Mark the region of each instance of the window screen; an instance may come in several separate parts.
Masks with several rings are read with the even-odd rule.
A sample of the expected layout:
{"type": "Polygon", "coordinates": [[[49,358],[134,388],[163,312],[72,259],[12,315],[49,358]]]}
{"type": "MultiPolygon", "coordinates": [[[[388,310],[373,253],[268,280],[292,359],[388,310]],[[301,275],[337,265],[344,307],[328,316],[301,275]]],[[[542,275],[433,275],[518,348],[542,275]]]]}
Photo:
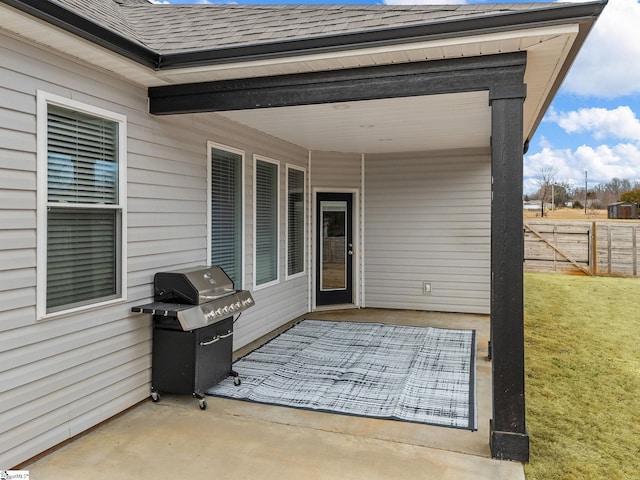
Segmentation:
{"type": "Polygon", "coordinates": [[[221,267],[233,281],[235,288],[242,288],[242,159],[242,155],[215,148],[211,148],[211,264],[221,267]]]}
{"type": "Polygon", "coordinates": [[[256,215],[255,249],[256,253],[255,264],[255,285],[260,285],[277,280],[278,276],[278,197],[278,165],[273,163],[260,160],[256,160],[256,177],[255,181],[256,215]]]}
{"type": "Polygon", "coordinates": [[[289,276],[295,275],[304,271],[304,211],[305,174],[303,170],[289,168],[287,172],[287,272],[289,276]]]}
{"type": "Polygon", "coordinates": [[[120,243],[122,211],[118,203],[119,173],[118,144],[118,122],[48,104],[47,113],[47,278],[46,309],[47,313],[120,297],[120,243]]]}

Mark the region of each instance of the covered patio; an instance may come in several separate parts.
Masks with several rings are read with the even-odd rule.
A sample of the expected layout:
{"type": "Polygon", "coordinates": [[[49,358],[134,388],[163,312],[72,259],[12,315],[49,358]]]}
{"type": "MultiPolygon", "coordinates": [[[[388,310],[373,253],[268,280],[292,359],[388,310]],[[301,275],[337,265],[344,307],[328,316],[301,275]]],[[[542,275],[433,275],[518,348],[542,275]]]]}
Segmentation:
{"type": "MultiPolygon", "coordinates": [[[[522,155],[606,2],[403,6],[312,6],[160,5],[141,0],[0,0],[2,82],[9,104],[3,129],[10,146],[0,165],[11,186],[5,195],[10,242],[0,253],[0,270],[5,271],[2,335],[11,349],[0,353],[1,465],[16,465],[125,411],[123,415],[29,467],[37,478],[69,478],[85,464],[84,479],[142,468],[147,477],[227,468],[229,478],[245,478],[254,467],[279,479],[299,445],[307,453],[300,465],[317,466],[316,475],[290,469],[290,478],[344,478],[344,471],[360,472],[356,478],[408,477],[407,464],[426,475],[449,450],[437,477],[504,478],[502,460],[529,461],[529,438],[525,422],[523,306],[522,155]],[[151,318],[134,314],[131,307],[151,301],[155,273],[202,265],[220,265],[230,276],[236,288],[250,290],[256,303],[233,327],[233,347],[239,355],[302,317],[477,328],[478,430],[474,432],[260,406],[212,398],[203,413],[188,399],[165,396],[159,406],[148,403],[153,338],[151,318]],[[58,163],[59,148],[53,140],[60,125],[107,124],[109,137],[89,136],[90,149],[107,142],[109,154],[86,159],[71,147],[58,163]],[[343,267],[339,284],[325,285],[323,248],[327,239],[341,240],[343,267]],[[81,291],[87,277],[97,284],[104,265],[104,287],[73,302],[54,293],[81,291]],[[86,261],[76,239],[90,243],[87,253],[110,251],[101,264],[86,261]],[[110,234],[76,235],[97,225],[108,210],[110,234]],[[75,222],[70,228],[51,212],[69,215],[75,222]],[[68,277],[55,272],[73,265],[77,273],[68,277]],[[91,203],[72,194],[87,187],[91,203]],[[108,200],[97,199],[104,186],[112,193],[108,200]],[[460,455],[479,468],[463,466],[460,455]],[[56,181],[72,165],[73,174],[56,181]],[[100,175],[106,164],[111,176],[100,175]]],[[[63,148],[83,140],[84,132],[70,129],[63,134],[63,148]]]]}
{"type": "MultiPolygon", "coordinates": [[[[493,460],[487,441],[491,411],[491,370],[487,355],[489,316],[377,309],[350,309],[346,310],[307,314],[302,318],[390,323],[405,325],[473,329],[478,333],[477,364],[478,431],[470,431],[411,423],[308,411],[212,397],[208,397],[209,407],[204,411],[199,410],[196,401],[186,396],[165,395],[158,404],[146,401],[29,464],[23,465],[35,479],[66,478],[113,478],[114,473],[124,478],[161,478],[169,472],[187,478],[210,473],[219,478],[246,478],[252,476],[265,479],[384,478],[496,479],[524,479],[521,463],[493,460]]],[[[242,356],[278,333],[277,331],[235,353],[242,356]]]]}

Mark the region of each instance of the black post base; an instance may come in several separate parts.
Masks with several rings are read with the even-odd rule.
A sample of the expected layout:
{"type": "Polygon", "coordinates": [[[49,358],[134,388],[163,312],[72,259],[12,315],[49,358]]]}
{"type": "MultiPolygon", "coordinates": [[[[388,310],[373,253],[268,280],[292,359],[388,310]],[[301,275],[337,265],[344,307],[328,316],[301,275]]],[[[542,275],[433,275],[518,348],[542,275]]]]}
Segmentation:
{"type": "Polygon", "coordinates": [[[490,421],[490,445],[492,457],[497,459],[524,462],[529,462],[529,435],[520,433],[500,431],[494,430],[493,421],[490,421]]]}

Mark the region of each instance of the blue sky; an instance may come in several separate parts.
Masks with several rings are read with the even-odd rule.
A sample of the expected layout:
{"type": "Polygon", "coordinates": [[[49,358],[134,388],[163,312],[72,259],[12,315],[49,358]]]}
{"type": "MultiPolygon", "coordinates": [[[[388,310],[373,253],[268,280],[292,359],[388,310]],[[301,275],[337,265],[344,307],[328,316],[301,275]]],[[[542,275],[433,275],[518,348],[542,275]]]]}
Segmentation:
{"type": "MultiPolygon", "coordinates": [[[[540,173],[543,169],[552,168],[557,182],[578,186],[584,186],[585,171],[587,171],[590,188],[596,184],[605,184],[615,177],[640,182],[640,3],[636,0],[610,0],[584,45],[567,77],[530,144],[529,150],[524,159],[524,193],[531,193],[537,190],[540,173]]],[[[390,4],[487,3],[491,2],[455,0],[406,0],[366,1],[343,0],[339,1],[315,0],[242,0],[229,2],[208,0],[154,0],[158,3],[226,3],[255,4],[284,3],[307,4],[315,3],[364,4],[386,3],[390,4]]]]}

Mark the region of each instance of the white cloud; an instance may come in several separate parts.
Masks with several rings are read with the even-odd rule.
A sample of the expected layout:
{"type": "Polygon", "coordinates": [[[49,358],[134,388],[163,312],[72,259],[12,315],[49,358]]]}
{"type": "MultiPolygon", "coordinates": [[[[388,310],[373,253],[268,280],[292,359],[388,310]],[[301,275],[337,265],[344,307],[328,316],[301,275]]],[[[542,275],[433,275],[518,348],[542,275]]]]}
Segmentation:
{"type": "Polygon", "coordinates": [[[545,137],[543,136],[541,136],[539,140],[539,145],[543,148],[551,148],[552,146],[551,142],[545,137]]]}
{"type": "Polygon", "coordinates": [[[556,149],[547,138],[542,137],[539,142],[540,151],[526,155],[524,162],[524,190],[529,193],[536,191],[539,186],[537,182],[541,169],[548,167],[555,169],[557,181],[581,186],[584,178],[584,171],[588,171],[589,185],[609,183],[612,178],[620,178],[632,181],[640,181],[640,120],[629,106],[621,106],[611,109],[593,107],[565,112],[558,111],[553,108],[549,109],[544,121],[554,122],[568,134],[588,134],[596,140],[596,146],[582,145],[574,148],[556,149]],[[612,139],[608,144],[603,143],[612,139]]]}
{"type": "Polygon", "coordinates": [[[629,106],[621,106],[611,110],[603,108],[583,108],[576,111],[564,112],[558,112],[554,110],[550,110],[547,116],[547,120],[555,122],[566,132],[570,134],[577,133],[588,133],[598,140],[609,138],[616,138],[640,143],[640,121],[629,106]]]}
{"type": "Polygon", "coordinates": [[[553,167],[556,172],[555,179],[559,182],[566,182],[573,185],[580,185],[584,178],[584,172],[588,172],[589,185],[609,183],[612,178],[620,178],[632,181],[640,180],[640,146],[628,143],[623,143],[612,146],[602,145],[595,147],[583,145],[573,150],[569,149],[554,149],[546,146],[539,152],[525,156],[524,163],[524,190],[529,193],[534,192],[539,186],[536,182],[540,172],[545,167],[553,167]]]}
{"type": "Polygon", "coordinates": [[[571,167],[575,162],[575,154],[569,149],[555,149],[548,147],[544,147],[540,152],[533,154],[527,154],[524,159],[523,174],[524,179],[537,177],[542,169],[551,168],[556,172],[556,180],[563,181],[574,177],[575,169],[571,167]]]}
{"type": "Polygon", "coordinates": [[[605,98],[611,98],[640,92],[640,3],[636,0],[610,0],[607,4],[586,41],[566,79],[563,88],[565,92],[605,98]]]}
{"type": "Polygon", "coordinates": [[[590,176],[599,183],[607,183],[614,177],[626,179],[635,180],[640,178],[640,162],[637,161],[640,157],[640,151],[637,146],[629,144],[619,144],[611,147],[607,145],[601,145],[595,148],[588,146],[584,146],[578,147],[575,151],[575,156],[579,166],[583,166],[582,170],[588,170],[590,176]]]}

